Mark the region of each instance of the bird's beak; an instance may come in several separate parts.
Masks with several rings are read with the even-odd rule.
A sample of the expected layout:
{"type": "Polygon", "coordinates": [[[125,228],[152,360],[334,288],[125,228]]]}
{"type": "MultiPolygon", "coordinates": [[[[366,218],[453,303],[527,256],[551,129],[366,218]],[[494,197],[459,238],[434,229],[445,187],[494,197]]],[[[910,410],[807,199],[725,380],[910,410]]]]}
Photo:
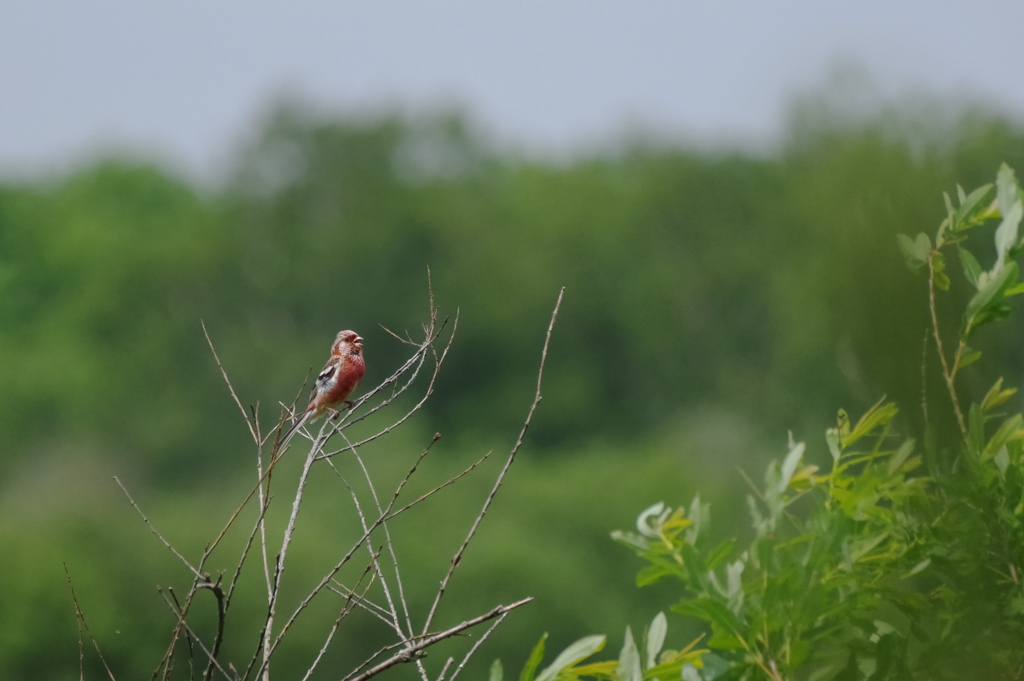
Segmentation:
{"type": "Polygon", "coordinates": [[[363,338],[359,336],[358,335],[354,341],[354,345],[362,350],[363,338]]]}

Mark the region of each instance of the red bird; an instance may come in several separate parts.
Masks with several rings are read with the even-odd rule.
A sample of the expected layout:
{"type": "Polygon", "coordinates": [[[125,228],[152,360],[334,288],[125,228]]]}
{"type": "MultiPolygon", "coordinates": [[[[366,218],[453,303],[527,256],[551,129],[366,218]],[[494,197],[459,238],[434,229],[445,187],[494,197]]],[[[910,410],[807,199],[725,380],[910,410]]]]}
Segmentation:
{"type": "Polygon", "coordinates": [[[365,364],[362,352],[362,339],[355,331],[347,330],[338,334],[331,348],[331,356],[315,382],[307,409],[301,414],[296,422],[282,438],[279,449],[283,449],[294,434],[304,425],[328,412],[336,416],[340,413],[335,409],[344,402],[351,408],[352,404],[346,400],[356,388],[365,371],[365,364]]]}

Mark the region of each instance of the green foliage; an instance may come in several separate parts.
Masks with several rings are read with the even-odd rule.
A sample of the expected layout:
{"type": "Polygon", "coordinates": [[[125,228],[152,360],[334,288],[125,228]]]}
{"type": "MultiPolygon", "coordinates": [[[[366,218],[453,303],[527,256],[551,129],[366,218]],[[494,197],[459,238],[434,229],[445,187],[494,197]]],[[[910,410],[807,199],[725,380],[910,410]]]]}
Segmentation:
{"type": "MultiPolygon", "coordinates": [[[[938,222],[947,212],[933,200],[945,188],[982,184],[1001,158],[1024,168],[1024,137],[1018,125],[978,112],[928,138],[893,133],[886,118],[823,131],[794,122],[791,140],[779,154],[714,153],[637,140],[558,164],[502,152],[457,117],[430,120],[392,116],[317,115],[295,106],[280,108],[237,159],[229,186],[202,189],[152,165],[108,160],[49,180],[0,186],[0,503],[0,525],[16,574],[0,610],[21,613],[0,637],[0,677],[45,678],[57,664],[47,650],[76,643],[60,563],[66,560],[115,667],[137,677],[152,670],[140,640],[161,605],[152,592],[152,565],[136,559],[151,537],[134,523],[113,524],[125,506],[109,476],[122,473],[143,495],[146,481],[182,516],[166,528],[201,550],[209,515],[188,512],[222,497],[245,465],[244,432],[202,338],[198,320],[204,320],[245,404],[259,404],[265,419],[297,392],[307,367],[320,368],[325,343],[344,325],[367,336],[371,384],[404,349],[378,327],[413,328],[425,304],[425,272],[430,265],[438,300],[447,310],[462,309],[458,339],[426,418],[409,429],[444,433],[445,458],[453,462],[506,443],[493,434],[515,428],[531,390],[537,337],[558,286],[570,287],[547,372],[545,400],[532,429],[513,497],[530,501],[496,509],[487,519],[499,530],[466,565],[467,593],[536,594],[540,606],[526,609],[486,644],[507,660],[552,619],[568,630],[618,631],[624,611],[656,611],[667,579],[638,594],[619,578],[631,556],[610,554],[601,536],[630,510],[678,493],[716,499],[716,528],[732,534],[746,510],[730,489],[733,466],[761,458],[776,423],[791,424],[795,433],[814,432],[839,403],[865,408],[882,392],[903,406],[900,425],[915,432],[927,466],[956,460],[957,424],[909,408],[921,400],[921,334],[929,319],[916,282],[899,269],[894,234],[938,222]],[[117,583],[141,584],[140,591],[99,589],[117,564],[117,583]],[[78,475],[81,461],[92,460],[95,475],[78,475]]],[[[958,366],[983,358],[960,388],[978,402],[995,379],[988,367],[1005,367],[1006,385],[1017,385],[1024,367],[1015,334],[998,337],[976,323],[958,366]]],[[[939,299],[942,323],[954,326],[995,256],[964,242],[976,255],[975,282],[939,299]]],[[[983,194],[949,191],[960,221],[985,215],[998,190],[983,194]]],[[[462,500],[437,499],[435,525],[457,516],[462,500]]],[[[946,250],[943,273],[952,278],[965,261],[946,250]]],[[[934,412],[943,383],[928,380],[925,393],[934,412]]],[[[427,525],[417,528],[426,555],[435,536],[427,525]]],[[[986,433],[1000,426],[990,410],[979,416],[986,433]]],[[[1003,291],[1002,302],[1013,305],[1018,284],[1003,291]]],[[[369,628],[356,648],[378,643],[369,628]]],[[[409,452],[421,445],[410,431],[409,452]]]]}
{"type": "Polygon", "coordinates": [[[805,464],[805,444],[792,442],[782,462],[772,462],[766,470],[763,487],[748,499],[755,538],[737,554],[733,541],[711,545],[708,507],[695,498],[689,513],[657,504],[639,515],[636,532],[617,532],[612,535],[651,564],[638,575],[640,585],[668,576],[682,581],[687,596],[671,609],[707,622],[712,634],[706,645],[732,665],[728,678],[752,674],[754,678],[791,679],[797,670],[811,669],[817,678],[825,678],[857,662],[875,669],[888,663],[888,636],[909,625],[919,626],[922,602],[906,585],[928,557],[918,533],[920,510],[929,503],[929,479],[909,476],[922,463],[912,440],[900,441],[891,434],[895,405],[879,403],[852,427],[841,411],[837,426],[826,435],[834,456],[830,473],[819,476],[817,466],[805,464]]]}
{"type": "MultiPolygon", "coordinates": [[[[964,122],[918,154],[906,141],[881,136],[884,121],[823,138],[806,139],[774,158],[702,153],[639,142],[563,165],[532,161],[497,152],[460,119],[327,118],[293,105],[276,110],[256,140],[240,152],[228,188],[206,193],[153,167],[110,161],[46,183],[0,189],[0,352],[10,360],[0,376],[0,443],[16,457],[33,448],[71,439],[105,449],[115,440],[128,460],[142,452],[161,480],[220,470],[230,439],[219,426],[232,413],[217,384],[197,323],[203,318],[226,358],[245,401],[270,406],[293,393],[339,323],[366,331],[377,371],[401,354],[378,324],[397,330],[418,323],[428,265],[441,303],[466,310],[450,376],[439,385],[430,426],[448,432],[456,417],[486,431],[516,426],[516,390],[529,390],[524,370],[553,291],[566,284],[571,295],[550,375],[548,402],[560,417],[536,424],[534,438],[549,446],[580,446],[581,434],[630,438],[672,421],[681,410],[719,403],[762,426],[781,421],[800,429],[830,416],[830,404],[864,403],[880,391],[905,404],[919,396],[917,329],[925,324],[912,282],[894,272],[890,238],[899,230],[931,220],[935,192],[1012,149],[1024,149],[1024,136],[995,118],[964,122]],[[141,378],[162,388],[149,400],[136,399],[141,378]],[[56,361],[69,368],[57,378],[46,366],[56,361]]],[[[986,209],[992,198],[972,194],[956,215],[961,224],[986,209]]]]}
{"type": "Polygon", "coordinates": [[[836,426],[824,434],[832,465],[827,475],[805,460],[807,448],[791,439],[786,457],[768,464],[763,483],[748,500],[754,535],[740,550],[734,541],[715,544],[709,539],[709,508],[696,496],[688,511],[655,504],[638,515],[635,532],[615,532],[612,536],[649,563],[636,577],[640,587],[668,577],[681,583],[683,597],[671,610],[701,621],[710,632],[707,658],[724,660],[724,668],[693,669],[691,679],[842,680],[1016,678],[1024,665],[1024,416],[997,411],[1016,393],[998,380],[961,418],[955,378],[959,369],[979,358],[965,343],[982,325],[1007,317],[1011,310],[1006,299],[1015,292],[1018,268],[1013,258],[1024,253],[1024,241],[1018,238],[1024,195],[1008,165],[1002,165],[995,186],[985,185],[968,195],[958,187],[959,208],[946,195],[946,214],[933,243],[926,234],[898,239],[910,271],[928,276],[933,329],[943,377],[963,436],[951,465],[944,466],[931,429],[925,429],[923,451],[915,440],[895,434],[896,404],[879,401],[853,424],[841,409],[836,426]],[[957,349],[950,360],[943,351],[934,290],[950,290],[942,248],[958,247],[965,279],[976,291],[966,303],[957,349]],[[1001,219],[994,235],[995,264],[985,271],[964,246],[970,231],[993,219],[1001,219]],[[931,475],[920,474],[925,457],[931,475]]]}
{"type": "MultiPolygon", "coordinates": [[[[606,636],[589,636],[575,641],[555,657],[553,661],[538,674],[536,670],[543,658],[547,634],[543,635],[534,648],[520,675],[520,681],[577,681],[582,678],[591,678],[606,681],[652,681],[656,679],[684,677],[705,666],[702,657],[708,650],[696,649],[699,639],[692,642],[681,650],[663,649],[667,628],[667,619],[663,613],[658,613],[650,625],[644,632],[642,647],[637,645],[630,628],[626,629],[623,646],[617,660],[580,664],[588,658],[604,649],[606,636]]],[[[494,669],[501,669],[501,661],[495,661],[491,677],[492,681],[501,681],[500,670],[496,680],[494,669]]]]}

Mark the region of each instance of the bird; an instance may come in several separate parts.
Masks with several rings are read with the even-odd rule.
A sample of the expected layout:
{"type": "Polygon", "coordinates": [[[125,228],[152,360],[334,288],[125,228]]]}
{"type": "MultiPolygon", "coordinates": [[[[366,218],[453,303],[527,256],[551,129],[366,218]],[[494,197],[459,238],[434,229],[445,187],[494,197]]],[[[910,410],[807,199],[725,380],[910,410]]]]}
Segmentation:
{"type": "Polygon", "coordinates": [[[353,331],[346,330],[338,333],[331,348],[330,357],[315,381],[308,406],[297,418],[295,422],[281,439],[278,450],[282,451],[295,433],[306,424],[330,412],[335,417],[339,415],[338,406],[344,403],[351,409],[353,403],[346,401],[357,387],[365,372],[365,363],[362,350],[363,338],[353,331]]]}

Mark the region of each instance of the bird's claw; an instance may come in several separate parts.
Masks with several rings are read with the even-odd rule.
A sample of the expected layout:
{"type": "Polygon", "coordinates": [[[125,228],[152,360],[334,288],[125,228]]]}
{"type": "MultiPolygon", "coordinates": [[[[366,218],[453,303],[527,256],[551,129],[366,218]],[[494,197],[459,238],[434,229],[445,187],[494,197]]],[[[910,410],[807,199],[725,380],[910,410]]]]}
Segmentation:
{"type": "MultiPolygon", "coordinates": [[[[341,415],[341,411],[333,408],[328,408],[328,411],[331,413],[330,420],[337,420],[341,415]]],[[[347,400],[341,404],[344,404],[348,410],[354,409],[354,402],[350,400],[347,400]]]]}

